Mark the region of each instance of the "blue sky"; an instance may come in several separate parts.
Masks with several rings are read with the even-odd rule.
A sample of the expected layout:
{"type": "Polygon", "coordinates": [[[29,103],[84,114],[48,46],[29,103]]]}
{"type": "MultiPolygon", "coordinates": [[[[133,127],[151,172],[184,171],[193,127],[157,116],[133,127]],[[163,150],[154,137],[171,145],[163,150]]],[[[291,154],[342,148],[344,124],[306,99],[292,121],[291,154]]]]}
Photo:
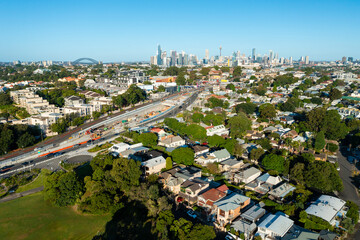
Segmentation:
{"type": "Polygon", "coordinates": [[[60,1],[52,0],[0,0],[0,61],[27,60],[74,60],[81,57],[91,57],[97,60],[108,61],[128,61],[147,60],[156,53],[157,43],[161,44],[163,50],[182,50],[203,57],[207,48],[211,55],[217,55],[219,46],[222,45],[224,55],[228,55],[237,50],[249,55],[254,46],[260,54],[267,54],[270,49],[284,57],[292,56],[296,59],[303,55],[309,55],[311,60],[336,60],[344,56],[360,57],[360,0],[341,0],[335,1],[312,0],[294,0],[280,1],[276,0],[240,1],[190,1],[186,0],[178,1],[114,1],[104,0],[100,1],[64,0],[60,1]]]}

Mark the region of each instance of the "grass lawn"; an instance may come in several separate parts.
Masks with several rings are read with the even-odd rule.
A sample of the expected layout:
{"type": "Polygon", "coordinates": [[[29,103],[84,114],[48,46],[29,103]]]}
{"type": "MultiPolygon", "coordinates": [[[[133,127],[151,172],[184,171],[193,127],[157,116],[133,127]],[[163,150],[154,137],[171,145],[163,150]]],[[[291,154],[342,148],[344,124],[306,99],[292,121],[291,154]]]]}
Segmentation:
{"type": "Polygon", "coordinates": [[[25,185],[21,186],[20,185],[16,191],[18,193],[33,189],[39,187],[43,186],[46,174],[46,173],[50,173],[50,171],[46,169],[42,169],[38,176],[31,182],[25,185]]]}
{"type": "Polygon", "coordinates": [[[10,239],[14,240],[21,239],[32,239],[36,240],[41,239],[90,239],[99,232],[102,232],[106,223],[110,220],[111,216],[110,215],[102,216],[85,216],[77,214],[71,207],[63,208],[54,207],[44,201],[42,193],[37,193],[25,197],[6,202],[0,204],[0,239],[10,239]]]}
{"type": "Polygon", "coordinates": [[[94,147],[88,150],[88,152],[96,152],[101,150],[111,148],[109,147],[113,146],[113,144],[106,142],[108,143],[105,143],[101,145],[97,145],[94,147]]]}

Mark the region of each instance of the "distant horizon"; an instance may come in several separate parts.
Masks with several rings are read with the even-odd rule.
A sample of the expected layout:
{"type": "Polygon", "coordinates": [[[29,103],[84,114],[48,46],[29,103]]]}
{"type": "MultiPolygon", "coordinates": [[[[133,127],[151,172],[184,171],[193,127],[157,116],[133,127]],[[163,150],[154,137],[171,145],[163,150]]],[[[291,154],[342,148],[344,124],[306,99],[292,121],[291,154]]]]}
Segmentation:
{"type": "Polygon", "coordinates": [[[20,0],[16,1],[0,1],[0,21],[2,25],[0,43],[0,62],[27,61],[39,61],[55,59],[62,61],[73,61],[82,57],[88,57],[105,62],[125,62],[148,61],[156,52],[158,43],[165,50],[185,51],[203,58],[208,48],[211,56],[219,55],[219,46],[223,46],[222,55],[231,55],[233,51],[240,51],[249,56],[253,47],[259,53],[267,55],[270,49],[278,53],[280,57],[298,59],[302,56],[309,56],[310,61],[338,61],[344,56],[360,60],[360,47],[358,43],[360,32],[356,30],[360,24],[360,1],[346,0],[291,1],[279,0],[237,1],[229,0],[224,2],[212,1],[192,1],[186,0],[178,2],[160,0],[156,1],[121,1],[109,0],[97,1],[71,0],[57,1],[38,0],[34,1],[20,0]]]}

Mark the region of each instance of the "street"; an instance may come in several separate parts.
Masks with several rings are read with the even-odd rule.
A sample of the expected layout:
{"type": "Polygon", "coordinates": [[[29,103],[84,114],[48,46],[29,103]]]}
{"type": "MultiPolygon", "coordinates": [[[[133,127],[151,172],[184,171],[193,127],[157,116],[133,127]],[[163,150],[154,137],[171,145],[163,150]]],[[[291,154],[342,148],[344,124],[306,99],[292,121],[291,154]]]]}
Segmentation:
{"type": "Polygon", "coordinates": [[[354,170],[354,165],[350,163],[347,159],[347,152],[346,147],[341,147],[340,150],[337,155],[340,168],[339,174],[343,182],[344,189],[343,191],[339,193],[339,197],[345,200],[349,200],[354,202],[355,203],[359,206],[360,206],[360,198],[358,194],[358,191],[356,187],[353,183],[353,180],[351,179],[353,170],[354,170]]]}

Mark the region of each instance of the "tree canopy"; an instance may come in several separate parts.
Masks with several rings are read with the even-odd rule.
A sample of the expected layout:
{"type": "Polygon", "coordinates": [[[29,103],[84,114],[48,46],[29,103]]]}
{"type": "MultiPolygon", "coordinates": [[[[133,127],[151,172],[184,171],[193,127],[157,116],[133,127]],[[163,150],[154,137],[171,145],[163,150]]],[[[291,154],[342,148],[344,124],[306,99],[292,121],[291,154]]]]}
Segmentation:
{"type": "Polygon", "coordinates": [[[172,151],[171,154],[173,161],[179,164],[189,165],[193,165],[194,161],[194,151],[190,148],[185,147],[187,148],[180,147],[182,148],[178,148],[172,151]]]}

